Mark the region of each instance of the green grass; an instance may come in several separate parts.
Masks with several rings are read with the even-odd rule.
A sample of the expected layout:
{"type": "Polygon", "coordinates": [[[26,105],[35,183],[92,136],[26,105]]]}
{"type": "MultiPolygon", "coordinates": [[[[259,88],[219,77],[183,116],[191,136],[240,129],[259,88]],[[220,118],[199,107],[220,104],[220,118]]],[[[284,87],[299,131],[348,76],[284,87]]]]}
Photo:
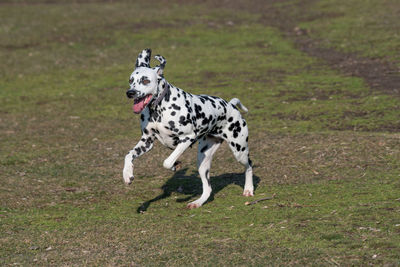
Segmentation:
{"type": "MultiPolygon", "coordinates": [[[[4,265],[191,265],[399,265],[400,243],[399,177],[400,155],[400,110],[398,97],[372,91],[361,78],[346,76],[322,62],[303,53],[278,29],[258,24],[260,14],[214,7],[211,3],[168,4],[156,2],[128,3],[124,1],[81,4],[60,1],[53,3],[15,1],[11,4],[0,4],[0,77],[0,262],[4,265]],[[245,116],[250,129],[250,150],[255,167],[256,199],[276,194],[274,199],[247,206],[243,204],[250,199],[241,196],[244,179],[241,168],[225,144],[215,155],[211,176],[214,194],[208,203],[198,210],[185,210],[186,204],[201,194],[201,183],[196,173],[196,148],[190,149],[182,156],[183,170],[173,173],[162,168],[162,162],[170,152],[159,144],[135,163],[135,183],[128,187],[122,183],[123,157],[140,137],[139,118],[132,114],[131,102],[126,99],[125,92],[136,55],[147,46],[166,57],[168,63],[164,74],[169,82],[190,92],[215,95],[228,99],[237,97],[251,110],[245,116]]],[[[317,24],[317,20],[308,24],[313,38],[331,40],[333,44],[351,29],[351,22],[317,24]],[[324,27],[338,27],[341,34],[324,33],[324,27]]],[[[387,44],[376,43],[373,50],[354,41],[348,44],[349,52],[359,52],[366,56],[387,57],[395,62],[398,39],[395,35],[387,44]]],[[[356,14],[350,8],[361,3],[334,1],[345,18],[360,19],[370,12],[367,7],[356,14]]],[[[333,12],[333,5],[324,1],[314,6],[311,15],[318,11],[333,12]]],[[[391,33],[393,24],[386,24],[377,16],[367,18],[391,33]]],[[[386,3],[375,7],[378,15],[388,9],[386,3]]],[[[374,33],[377,29],[361,26],[374,33]]]]}
{"type": "MultiPolygon", "coordinates": [[[[46,261],[52,263],[62,262],[83,263],[82,258],[96,264],[131,262],[138,264],[152,264],[156,261],[161,264],[190,264],[195,259],[202,259],[203,264],[226,264],[226,259],[217,256],[221,253],[229,256],[230,264],[245,264],[256,265],[271,261],[275,264],[295,263],[302,264],[326,264],[332,261],[361,264],[390,262],[395,263],[398,254],[399,230],[397,223],[400,218],[398,214],[397,192],[392,189],[393,175],[382,179],[375,177],[301,185],[276,185],[258,190],[258,195],[266,195],[278,191],[276,199],[253,206],[245,206],[238,187],[228,187],[223,194],[201,209],[190,211],[182,209],[182,203],[176,202],[175,198],[183,198],[182,194],[174,194],[153,204],[150,211],[140,215],[136,211],[142,200],[139,198],[127,201],[120,197],[116,200],[84,203],[80,205],[68,204],[60,204],[26,210],[4,210],[3,231],[9,235],[5,240],[9,247],[7,259],[11,262],[21,260],[21,254],[28,260],[46,261]],[[388,220],[382,220],[390,212],[396,214],[388,220]],[[245,254],[250,254],[253,258],[248,258],[245,254]],[[379,256],[375,259],[371,258],[375,255],[379,256]]],[[[138,180],[138,186],[144,184],[144,178],[138,180]]]]}
{"type": "Polygon", "coordinates": [[[364,1],[360,0],[346,1],[338,0],[340,1],[319,1],[313,6],[309,12],[313,15],[309,22],[302,23],[301,26],[309,30],[312,37],[322,40],[323,44],[327,46],[334,47],[340,50],[348,52],[355,52],[363,56],[388,59],[398,65],[400,61],[398,50],[400,43],[398,27],[399,26],[398,15],[400,8],[396,0],[377,1],[373,0],[364,1]]]}

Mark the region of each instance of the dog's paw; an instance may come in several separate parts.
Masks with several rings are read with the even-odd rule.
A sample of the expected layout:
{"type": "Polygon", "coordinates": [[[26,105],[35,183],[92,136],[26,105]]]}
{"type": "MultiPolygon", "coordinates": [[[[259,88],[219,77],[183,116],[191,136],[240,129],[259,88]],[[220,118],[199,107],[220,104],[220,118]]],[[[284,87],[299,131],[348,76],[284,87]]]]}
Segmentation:
{"type": "Polygon", "coordinates": [[[163,167],[170,170],[175,171],[180,169],[181,167],[181,162],[179,161],[177,161],[173,163],[169,162],[167,158],[163,163],[163,167]]]}
{"type": "Polygon", "coordinates": [[[165,161],[164,159],[163,166],[163,167],[170,170],[175,170],[173,169],[174,167],[174,163],[169,161],[167,158],[165,161]]]}
{"type": "Polygon", "coordinates": [[[124,181],[126,185],[130,185],[134,179],[134,176],[131,176],[127,178],[124,178],[124,181]]]}
{"type": "Polygon", "coordinates": [[[132,171],[124,170],[123,173],[123,179],[126,185],[127,183],[127,185],[131,184],[134,179],[134,175],[133,177],[132,171]]]}
{"type": "Polygon", "coordinates": [[[127,155],[126,155],[124,164],[123,173],[123,179],[126,185],[127,184],[131,184],[134,179],[133,172],[132,156],[129,154],[127,155]]]}
{"type": "Polygon", "coordinates": [[[243,196],[250,197],[254,196],[254,193],[252,191],[248,190],[244,190],[243,195],[243,196]]]}
{"type": "Polygon", "coordinates": [[[129,177],[129,182],[125,183],[127,184],[128,184],[128,185],[132,183],[134,179],[134,176],[130,176],[132,177],[129,177]]]}
{"type": "Polygon", "coordinates": [[[192,209],[199,208],[201,205],[197,203],[193,202],[192,202],[188,204],[186,208],[188,209],[192,209]]]}

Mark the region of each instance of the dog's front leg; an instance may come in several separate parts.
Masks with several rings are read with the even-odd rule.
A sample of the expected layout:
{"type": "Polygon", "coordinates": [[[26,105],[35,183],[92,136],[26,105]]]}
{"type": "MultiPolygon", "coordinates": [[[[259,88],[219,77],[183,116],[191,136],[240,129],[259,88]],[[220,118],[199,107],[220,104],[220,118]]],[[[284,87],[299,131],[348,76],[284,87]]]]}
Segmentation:
{"type": "Polygon", "coordinates": [[[133,161],[134,159],[139,157],[150,150],[153,146],[154,138],[153,136],[145,135],[143,135],[141,139],[133,149],[126,155],[124,164],[123,175],[124,182],[127,184],[131,184],[134,178],[133,173],[133,161]]]}
{"type": "Polygon", "coordinates": [[[181,141],[170,155],[163,163],[163,167],[167,169],[175,170],[174,167],[176,161],[183,153],[193,142],[194,139],[195,141],[195,137],[194,135],[192,136],[186,136],[186,138],[181,140],[181,141]]]}

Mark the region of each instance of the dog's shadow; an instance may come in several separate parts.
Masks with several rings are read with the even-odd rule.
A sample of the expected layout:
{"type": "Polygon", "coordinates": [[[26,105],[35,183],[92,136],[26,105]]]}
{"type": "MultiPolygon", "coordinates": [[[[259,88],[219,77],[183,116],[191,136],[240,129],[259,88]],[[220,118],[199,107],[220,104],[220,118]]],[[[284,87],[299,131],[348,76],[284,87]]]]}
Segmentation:
{"type": "MultiPolygon", "coordinates": [[[[182,198],[179,198],[175,201],[180,202],[185,202],[197,196],[201,195],[202,191],[202,185],[201,180],[196,172],[188,175],[186,173],[188,169],[186,168],[176,172],[162,187],[163,193],[159,195],[154,198],[147,201],[137,208],[137,212],[141,213],[146,211],[152,203],[165,198],[170,197],[173,192],[176,192],[183,195],[189,195],[182,198]]],[[[243,173],[227,173],[222,175],[216,176],[211,177],[211,181],[212,192],[209,198],[206,203],[213,201],[214,195],[230,184],[240,185],[243,189],[244,187],[245,176],[243,171],[243,173]]],[[[260,178],[254,175],[253,176],[253,181],[255,189],[256,189],[259,182],[260,178]]]]}

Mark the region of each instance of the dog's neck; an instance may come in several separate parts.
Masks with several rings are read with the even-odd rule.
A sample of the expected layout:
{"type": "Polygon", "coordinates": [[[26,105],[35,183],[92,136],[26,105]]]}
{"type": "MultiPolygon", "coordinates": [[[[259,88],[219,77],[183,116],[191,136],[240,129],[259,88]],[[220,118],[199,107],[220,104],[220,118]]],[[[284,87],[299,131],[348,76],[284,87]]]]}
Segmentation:
{"type": "Polygon", "coordinates": [[[157,97],[151,104],[152,108],[156,108],[166,95],[167,94],[170,92],[170,86],[168,82],[164,79],[162,79],[158,84],[158,90],[157,97]]]}

